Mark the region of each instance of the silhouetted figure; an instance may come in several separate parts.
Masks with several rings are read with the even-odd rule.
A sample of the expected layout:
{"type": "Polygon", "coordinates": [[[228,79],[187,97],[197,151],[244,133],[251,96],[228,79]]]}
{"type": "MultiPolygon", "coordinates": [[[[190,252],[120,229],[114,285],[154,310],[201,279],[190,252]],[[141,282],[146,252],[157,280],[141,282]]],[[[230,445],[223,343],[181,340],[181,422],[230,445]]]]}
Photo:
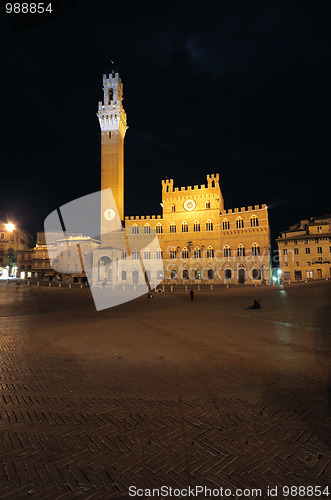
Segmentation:
{"type": "Polygon", "coordinates": [[[192,301],[194,301],[194,292],[192,288],[189,293],[190,293],[191,302],[192,301]]]}
{"type": "Polygon", "coordinates": [[[255,298],[254,303],[252,306],[248,306],[248,309],[259,309],[261,308],[261,304],[260,299],[256,299],[255,298]]]}

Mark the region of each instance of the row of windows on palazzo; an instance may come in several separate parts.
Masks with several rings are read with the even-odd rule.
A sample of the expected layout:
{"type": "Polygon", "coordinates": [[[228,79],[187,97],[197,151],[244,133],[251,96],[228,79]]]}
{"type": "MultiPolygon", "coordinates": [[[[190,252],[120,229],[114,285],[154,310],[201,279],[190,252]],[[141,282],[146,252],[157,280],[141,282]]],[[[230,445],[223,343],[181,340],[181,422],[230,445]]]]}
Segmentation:
{"type": "MultiPolygon", "coordinates": [[[[259,227],[258,219],[256,216],[252,216],[250,220],[250,227],[259,227]]],[[[193,232],[201,232],[201,226],[200,221],[196,220],[193,225],[193,232]]],[[[236,228],[240,229],[244,228],[244,220],[240,217],[236,219],[236,228]]],[[[230,221],[228,219],[224,219],[222,223],[223,230],[227,230],[231,229],[230,221]]],[[[205,229],[207,231],[213,231],[213,223],[210,219],[206,222],[205,229]]],[[[182,222],[181,229],[182,232],[189,232],[189,227],[186,221],[182,222]]],[[[147,223],[143,227],[144,234],[150,234],[151,230],[151,226],[147,223]]],[[[177,233],[177,226],[173,221],[170,225],[170,233],[177,233]]],[[[163,227],[161,223],[156,224],[156,233],[163,233],[163,227]]],[[[139,226],[135,224],[132,227],[132,234],[139,234],[139,226]]]]}
{"type": "MultiPolygon", "coordinates": [[[[203,277],[203,273],[201,269],[190,269],[192,270],[184,269],[181,273],[174,269],[170,271],[170,279],[173,280],[181,279],[186,280],[192,279],[201,280],[203,277]]],[[[230,280],[234,277],[234,273],[232,269],[226,268],[223,272],[223,276],[224,280],[230,280]]],[[[261,280],[261,269],[256,268],[251,271],[251,277],[255,280],[261,280]]],[[[207,269],[206,272],[206,279],[215,279],[215,271],[214,269],[207,269]]],[[[139,280],[139,272],[135,270],[132,273],[132,280],[133,284],[138,284],[139,280]]],[[[121,280],[125,282],[128,278],[128,272],[122,269],[121,274],[121,280]]],[[[157,279],[162,280],[164,276],[162,270],[157,270],[157,279]]],[[[151,272],[147,269],[146,274],[150,283],[151,281],[151,272]]],[[[220,271],[217,271],[216,275],[219,279],[221,278],[220,271]]]]}
{"type": "MultiPolygon", "coordinates": [[[[245,247],[241,244],[232,252],[229,245],[225,245],[222,251],[222,257],[232,257],[230,256],[244,257],[246,253],[245,247]]],[[[179,258],[184,259],[189,259],[190,253],[188,248],[184,247],[180,252],[175,248],[170,248],[169,253],[170,259],[175,259],[179,258]]],[[[201,259],[201,257],[204,257],[204,252],[201,248],[197,247],[193,249],[193,258],[197,259],[201,259]]],[[[251,256],[260,256],[260,248],[258,244],[254,243],[251,249],[251,256]]],[[[215,254],[214,250],[210,245],[206,250],[206,258],[214,258],[215,254]]],[[[152,252],[147,248],[145,248],[143,254],[143,258],[148,260],[152,258],[152,252]]],[[[135,248],[132,253],[132,259],[139,259],[139,251],[135,248]]],[[[161,249],[156,250],[156,259],[163,259],[163,253],[161,249]]],[[[122,249],[122,260],[125,260],[127,257],[127,252],[122,249]]]]}

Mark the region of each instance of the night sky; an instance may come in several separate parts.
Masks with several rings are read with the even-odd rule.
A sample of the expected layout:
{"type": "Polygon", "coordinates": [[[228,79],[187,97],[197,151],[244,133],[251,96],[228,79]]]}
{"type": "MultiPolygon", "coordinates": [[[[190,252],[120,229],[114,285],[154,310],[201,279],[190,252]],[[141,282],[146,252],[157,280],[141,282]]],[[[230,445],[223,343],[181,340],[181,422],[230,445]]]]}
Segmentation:
{"type": "Polygon", "coordinates": [[[154,2],[84,1],[52,2],[56,12],[51,16],[6,16],[2,11],[0,23],[1,41],[1,211],[19,225],[30,231],[43,230],[43,219],[56,208],[76,198],[100,190],[100,130],[96,115],[98,103],[102,98],[102,74],[111,69],[111,60],[115,61],[124,85],[124,104],[129,126],[125,141],[125,215],[149,215],[161,213],[161,179],[174,178],[175,187],[204,184],[206,174],[218,172],[226,209],[267,202],[273,238],[301,218],[331,213],[330,192],[330,13],[327,2],[252,1],[242,2],[154,2]]]}

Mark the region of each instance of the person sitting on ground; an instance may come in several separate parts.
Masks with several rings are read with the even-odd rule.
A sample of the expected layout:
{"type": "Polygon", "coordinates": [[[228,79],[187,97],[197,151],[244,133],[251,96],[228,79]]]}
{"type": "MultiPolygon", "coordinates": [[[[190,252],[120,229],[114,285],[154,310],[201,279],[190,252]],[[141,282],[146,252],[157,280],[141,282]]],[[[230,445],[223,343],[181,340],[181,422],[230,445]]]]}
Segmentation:
{"type": "Polygon", "coordinates": [[[261,308],[261,303],[260,299],[256,299],[255,298],[254,303],[252,306],[248,306],[248,309],[257,309],[261,308]]]}

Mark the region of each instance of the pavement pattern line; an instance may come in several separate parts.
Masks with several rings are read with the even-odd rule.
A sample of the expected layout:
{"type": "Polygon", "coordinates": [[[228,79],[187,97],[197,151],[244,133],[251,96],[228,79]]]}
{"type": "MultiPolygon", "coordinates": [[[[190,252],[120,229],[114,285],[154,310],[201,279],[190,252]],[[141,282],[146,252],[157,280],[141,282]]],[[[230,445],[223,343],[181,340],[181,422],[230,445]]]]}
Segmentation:
{"type": "MultiPolygon", "coordinates": [[[[260,318],[256,316],[254,317],[250,316],[240,313],[229,311],[222,309],[213,307],[209,307],[204,305],[197,305],[196,307],[212,311],[216,311],[224,314],[236,317],[264,322],[270,324],[278,326],[282,326],[290,328],[300,329],[313,332],[320,333],[330,334],[331,330],[326,330],[321,328],[303,325],[286,322],[278,321],[265,318],[260,318]]],[[[253,314],[258,314],[258,310],[254,310],[253,314]]]]}

